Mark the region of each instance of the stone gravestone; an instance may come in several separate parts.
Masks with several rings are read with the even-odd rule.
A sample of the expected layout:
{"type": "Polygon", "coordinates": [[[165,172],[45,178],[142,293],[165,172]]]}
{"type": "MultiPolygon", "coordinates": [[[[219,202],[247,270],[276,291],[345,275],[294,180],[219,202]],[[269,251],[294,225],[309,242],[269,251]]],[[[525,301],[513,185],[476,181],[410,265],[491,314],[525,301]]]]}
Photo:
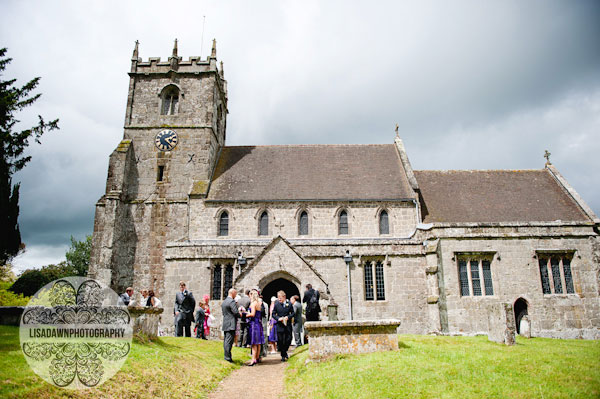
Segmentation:
{"type": "Polygon", "coordinates": [[[524,315],[521,319],[519,329],[520,335],[526,338],[531,338],[531,324],[528,315],[524,315]]]}
{"type": "Polygon", "coordinates": [[[515,345],[515,333],[516,327],[513,308],[511,304],[507,303],[496,303],[489,306],[488,311],[488,339],[495,342],[502,343],[506,345],[515,345]]]}

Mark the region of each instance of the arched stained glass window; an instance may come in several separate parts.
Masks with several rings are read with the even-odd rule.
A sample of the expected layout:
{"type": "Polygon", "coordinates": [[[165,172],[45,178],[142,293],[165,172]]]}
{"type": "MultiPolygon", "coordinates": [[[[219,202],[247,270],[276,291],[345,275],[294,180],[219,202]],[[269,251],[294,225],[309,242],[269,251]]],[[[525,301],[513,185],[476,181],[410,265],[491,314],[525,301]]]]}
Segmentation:
{"type": "Polygon", "coordinates": [[[225,210],[220,216],[219,221],[218,235],[221,236],[226,236],[228,235],[229,219],[228,214],[225,210]]]}
{"type": "Polygon", "coordinates": [[[339,217],[339,226],[338,230],[340,235],[344,234],[348,234],[348,217],[347,212],[344,210],[340,212],[339,217]]]}
{"type": "Polygon", "coordinates": [[[269,222],[268,218],[268,214],[265,210],[261,215],[260,217],[259,224],[259,235],[264,236],[264,235],[268,235],[268,222],[269,222]]]}
{"type": "Polygon", "coordinates": [[[301,235],[307,235],[308,233],[308,215],[306,211],[302,211],[300,215],[299,221],[298,234],[301,235]]]}
{"type": "Polygon", "coordinates": [[[387,211],[383,210],[380,214],[379,221],[379,233],[382,234],[389,234],[389,220],[387,211]]]}

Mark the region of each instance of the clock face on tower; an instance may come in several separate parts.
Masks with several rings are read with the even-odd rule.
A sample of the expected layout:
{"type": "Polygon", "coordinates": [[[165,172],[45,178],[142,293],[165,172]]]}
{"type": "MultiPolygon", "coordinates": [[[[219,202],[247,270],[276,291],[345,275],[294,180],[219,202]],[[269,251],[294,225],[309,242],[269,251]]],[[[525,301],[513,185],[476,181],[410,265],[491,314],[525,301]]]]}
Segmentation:
{"type": "Polygon", "coordinates": [[[166,129],[159,132],[156,136],[155,140],[155,144],[158,149],[162,151],[170,151],[177,145],[178,139],[176,132],[171,130],[166,129]]]}

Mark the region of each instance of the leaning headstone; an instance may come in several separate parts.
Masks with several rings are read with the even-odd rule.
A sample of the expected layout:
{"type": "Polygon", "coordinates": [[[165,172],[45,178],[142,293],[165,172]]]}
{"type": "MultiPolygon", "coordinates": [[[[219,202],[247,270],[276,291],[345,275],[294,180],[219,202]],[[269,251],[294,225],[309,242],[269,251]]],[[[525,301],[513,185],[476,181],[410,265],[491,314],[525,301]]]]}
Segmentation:
{"type": "Polygon", "coordinates": [[[514,314],[512,305],[508,303],[496,303],[489,306],[488,311],[488,340],[495,342],[502,343],[506,345],[515,345],[515,333],[516,328],[514,314]]]}
{"type": "Polygon", "coordinates": [[[531,338],[531,324],[528,315],[524,315],[521,319],[520,321],[519,332],[520,335],[526,338],[531,338]]]}

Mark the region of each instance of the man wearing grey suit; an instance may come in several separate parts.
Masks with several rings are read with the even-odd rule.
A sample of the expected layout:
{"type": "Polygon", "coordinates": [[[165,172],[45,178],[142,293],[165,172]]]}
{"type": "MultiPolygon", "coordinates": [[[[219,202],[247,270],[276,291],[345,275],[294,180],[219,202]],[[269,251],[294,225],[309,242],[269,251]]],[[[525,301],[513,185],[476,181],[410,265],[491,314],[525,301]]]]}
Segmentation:
{"type": "Polygon", "coordinates": [[[185,329],[185,337],[191,337],[191,331],[190,327],[193,320],[193,313],[196,303],[193,294],[187,290],[185,282],[180,281],[180,292],[176,294],[174,310],[176,325],[176,336],[183,336],[185,329]]]}
{"type": "Polygon", "coordinates": [[[223,345],[224,349],[224,359],[229,362],[233,363],[231,352],[234,340],[237,321],[237,318],[241,316],[235,298],[238,292],[233,288],[228,291],[228,297],[222,302],[222,314],[223,316],[222,329],[224,333],[224,341],[223,345]]]}
{"type": "Polygon", "coordinates": [[[293,330],[294,338],[296,346],[301,346],[302,342],[301,337],[303,325],[302,304],[300,303],[300,299],[298,295],[293,295],[290,301],[292,303],[294,311],[293,330]]]}

